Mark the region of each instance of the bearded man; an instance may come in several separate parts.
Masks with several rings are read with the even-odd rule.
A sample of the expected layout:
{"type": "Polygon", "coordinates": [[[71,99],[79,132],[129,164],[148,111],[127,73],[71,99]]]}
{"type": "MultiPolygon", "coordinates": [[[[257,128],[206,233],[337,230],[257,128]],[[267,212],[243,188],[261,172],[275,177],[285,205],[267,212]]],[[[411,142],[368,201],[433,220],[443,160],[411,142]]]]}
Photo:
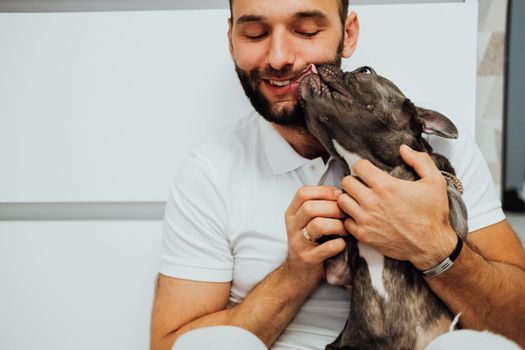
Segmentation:
{"type": "MultiPolygon", "coordinates": [[[[257,113],[241,121],[230,131],[206,143],[190,154],[181,166],[171,190],[166,209],[161,263],[152,318],[151,349],[170,349],[179,337],[190,330],[217,325],[237,326],[251,332],[271,349],[322,349],[336,338],[345,323],[350,305],[345,290],[325,283],[323,261],[345,250],[345,239],[337,238],[321,244],[305,239],[305,231],[313,240],[326,235],[353,235],[391,258],[409,261],[419,270],[427,270],[437,265],[453,251],[456,239],[448,219],[448,205],[445,181],[428,155],[402,148],[401,156],[421,177],[421,181],[409,182],[390,177],[365,160],[358,160],[352,168],[363,182],[343,176],[343,171],[305,127],[304,115],[297,101],[297,86],[309,64],[339,63],[353,54],[360,30],[356,13],[348,13],[348,0],[235,0],[230,2],[229,47],[241,84],[257,113]],[[364,189],[369,193],[366,200],[355,200],[364,189]]],[[[473,141],[460,131],[460,138],[443,153],[451,160],[465,187],[464,199],[469,213],[469,238],[454,266],[441,275],[424,280],[454,314],[461,312],[460,326],[475,329],[490,329],[525,345],[525,300],[522,293],[525,288],[525,253],[505,219],[485,163],[473,141]]]]}

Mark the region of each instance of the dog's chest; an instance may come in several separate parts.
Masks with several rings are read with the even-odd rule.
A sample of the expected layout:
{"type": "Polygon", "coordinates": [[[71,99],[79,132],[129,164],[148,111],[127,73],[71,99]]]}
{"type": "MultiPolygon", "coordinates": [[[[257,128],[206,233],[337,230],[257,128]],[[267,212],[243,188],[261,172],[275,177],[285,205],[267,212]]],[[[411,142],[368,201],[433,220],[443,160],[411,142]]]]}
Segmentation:
{"type": "MultiPolygon", "coordinates": [[[[366,262],[371,281],[372,287],[382,296],[386,299],[389,297],[384,285],[383,276],[385,257],[378,251],[374,248],[359,241],[358,244],[359,254],[366,262]]],[[[336,151],[345,161],[345,162],[352,173],[352,165],[358,160],[362,158],[358,155],[348,151],[333,138],[332,143],[336,151]]]]}
{"type": "Polygon", "coordinates": [[[352,176],[353,174],[352,165],[358,160],[362,159],[361,158],[360,156],[354,153],[348,151],[342,146],[340,144],[337,140],[333,139],[332,138],[332,143],[336,151],[345,161],[351,173],[352,176]]]}
{"type": "Polygon", "coordinates": [[[371,281],[372,286],[383,298],[388,299],[388,294],[385,288],[383,277],[383,273],[385,265],[385,257],[378,251],[374,248],[368,245],[358,241],[359,256],[366,261],[367,266],[371,281]]]}

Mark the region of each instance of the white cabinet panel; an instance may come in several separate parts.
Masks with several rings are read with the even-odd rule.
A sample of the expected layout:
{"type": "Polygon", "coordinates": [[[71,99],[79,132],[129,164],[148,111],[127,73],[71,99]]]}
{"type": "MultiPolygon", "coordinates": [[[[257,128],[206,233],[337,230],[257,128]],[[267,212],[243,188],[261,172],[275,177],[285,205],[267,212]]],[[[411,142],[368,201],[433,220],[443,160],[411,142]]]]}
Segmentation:
{"type": "Polygon", "coordinates": [[[142,221],[36,222],[0,222],[0,349],[27,350],[37,349],[48,350],[83,350],[102,349],[143,350],[149,348],[149,324],[154,288],[160,253],[161,221],[142,221]]]}

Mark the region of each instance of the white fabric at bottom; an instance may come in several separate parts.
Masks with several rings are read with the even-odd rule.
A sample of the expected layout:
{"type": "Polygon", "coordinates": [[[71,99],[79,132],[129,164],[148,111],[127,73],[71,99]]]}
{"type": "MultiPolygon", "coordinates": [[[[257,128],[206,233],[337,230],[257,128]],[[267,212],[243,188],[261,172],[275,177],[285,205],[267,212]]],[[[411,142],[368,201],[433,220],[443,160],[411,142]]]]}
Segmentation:
{"type": "Polygon", "coordinates": [[[521,348],[515,343],[502,336],[486,331],[482,332],[471,330],[459,330],[447,333],[446,333],[433,340],[424,350],[520,350],[521,348]]]}
{"type": "Polygon", "coordinates": [[[181,336],[171,349],[174,350],[194,350],[198,349],[229,350],[268,350],[263,342],[256,336],[252,333],[242,328],[231,326],[215,326],[211,327],[202,328],[191,331],[181,336]]]}
{"type": "MultiPolygon", "coordinates": [[[[188,350],[203,349],[226,350],[268,350],[259,338],[250,332],[242,328],[230,326],[214,326],[195,330],[187,333],[180,337],[172,350],[188,350]]],[[[471,330],[458,330],[452,332],[446,333],[438,337],[427,346],[424,350],[520,350],[521,348],[515,343],[499,335],[494,334],[487,331],[482,332],[471,330]]],[[[282,349],[298,349],[298,346],[288,345],[284,345],[282,349]]]]}

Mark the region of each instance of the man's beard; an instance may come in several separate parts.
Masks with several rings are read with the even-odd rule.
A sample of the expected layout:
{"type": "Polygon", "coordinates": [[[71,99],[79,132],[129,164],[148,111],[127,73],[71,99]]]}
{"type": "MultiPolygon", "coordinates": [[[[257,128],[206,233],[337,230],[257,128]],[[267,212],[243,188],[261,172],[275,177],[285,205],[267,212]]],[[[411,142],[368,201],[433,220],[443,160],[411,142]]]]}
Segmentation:
{"type": "MultiPolygon", "coordinates": [[[[235,68],[240,81],[246,95],[255,109],[263,118],[272,123],[294,128],[306,129],[304,112],[299,103],[290,101],[278,111],[273,109],[272,105],[260,90],[260,86],[262,81],[261,76],[269,76],[276,78],[296,76],[300,75],[303,71],[297,72],[292,72],[292,66],[286,66],[280,70],[276,70],[269,66],[263,69],[254,69],[248,72],[241,70],[235,63],[235,68]]],[[[341,65],[343,43],[341,40],[334,59],[315,64],[331,64],[339,66],[341,65]]]]}

